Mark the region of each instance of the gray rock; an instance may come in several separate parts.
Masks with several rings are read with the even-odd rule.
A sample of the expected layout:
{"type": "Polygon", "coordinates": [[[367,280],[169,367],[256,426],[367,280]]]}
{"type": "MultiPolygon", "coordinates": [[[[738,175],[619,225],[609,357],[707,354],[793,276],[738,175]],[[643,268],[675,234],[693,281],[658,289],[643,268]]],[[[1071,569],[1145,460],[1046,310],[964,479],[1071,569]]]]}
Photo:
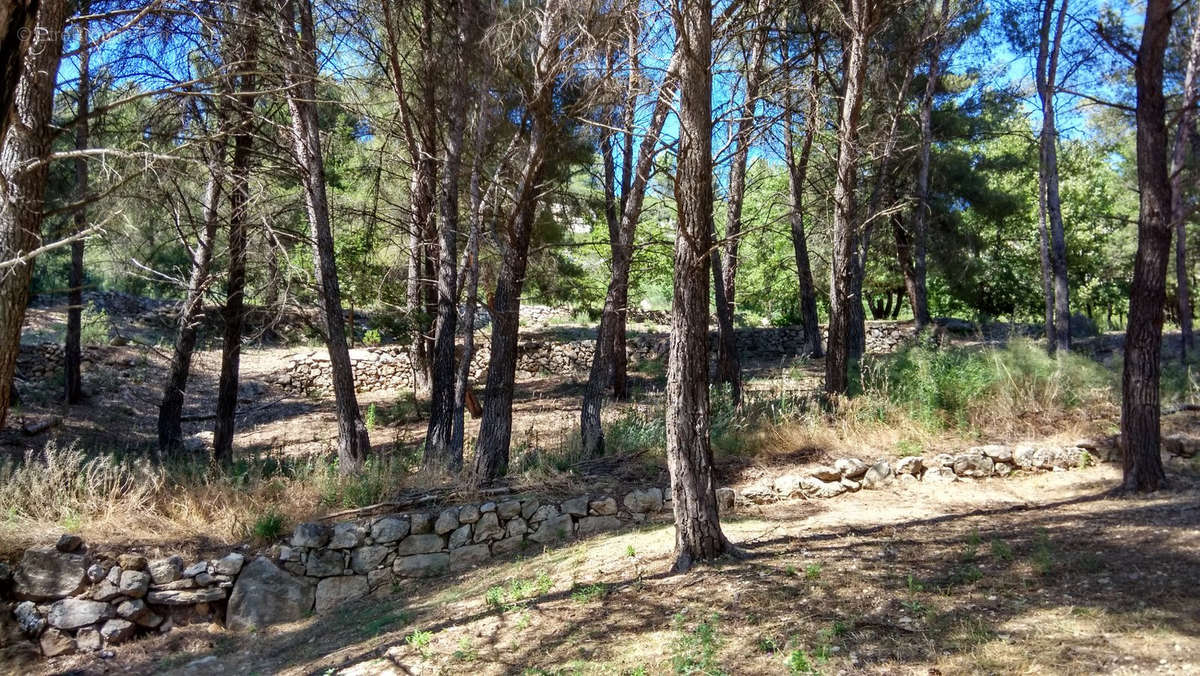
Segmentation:
{"type": "Polygon", "coordinates": [[[60,629],[69,630],[91,625],[112,616],[113,610],[109,603],[80,599],[62,599],[51,605],[47,619],[50,626],[60,629]]]}
{"type": "Polygon", "coordinates": [[[404,538],[409,532],[410,524],[409,520],[393,516],[386,516],[375,521],[371,529],[371,536],[376,544],[384,544],[394,542],[404,538]]]}
{"type": "Polygon", "coordinates": [[[333,577],[323,579],[318,583],[315,594],[315,612],[324,612],[348,601],[364,597],[369,593],[369,586],[367,577],[357,575],[333,577]]]}
{"type": "Polygon", "coordinates": [[[585,516],[588,514],[589,504],[588,496],[584,495],[569,499],[564,501],[561,506],[562,513],[570,514],[574,516],[585,516]]]}
{"type": "Polygon", "coordinates": [[[105,578],[107,571],[101,564],[93,564],[87,568],[86,576],[89,582],[96,583],[105,578]]]}
{"type": "Polygon", "coordinates": [[[919,456],[908,456],[897,460],[895,466],[895,474],[900,475],[906,475],[919,476],[924,467],[923,458],[919,456]]]}
{"type": "Polygon", "coordinates": [[[472,524],[465,524],[452,531],[448,539],[448,549],[454,550],[470,543],[472,532],[472,524]]]}
{"type": "Polygon", "coordinates": [[[871,466],[863,476],[862,483],[863,487],[867,489],[872,489],[879,488],[891,482],[893,478],[892,470],[890,464],[886,461],[880,461],[871,466]]]}
{"type": "Polygon", "coordinates": [[[330,529],[323,524],[310,522],[297,525],[293,533],[290,543],[293,547],[318,548],[323,547],[328,543],[331,536],[330,529]]]}
{"type": "Polygon", "coordinates": [[[541,504],[538,499],[529,499],[521,502],[521,517],[529,521],[541,504]]]}
{"type": "Polygon", "coordinates": [[[449,568],[449,554],[443,553],[429,553],[409,556],[398,556],[393,562],[393,571],[396,575],[404,577],[430,577],[445,574],[449,568]]]}
{"type": "Polygon", "coordinates": [[[433,521],[431,515],[421,512],[410,514],[411,528],[411,534],[424,534],[432,532],[433,521]]]}
{"type": "Polygon", "coordinates": [[[233,588],[227,608],[226,623],[231,630],[241,630],[266,627],[275,624],[296,621],[308,615],[314,609],[315,591],[313,585],[280,569],[265,557],[257,557],[244,567],[233,588]]]}
{"type": "Polygon", "coordinates": [[[996,476],[1005,477],[1011,474],[1013,469],[1011,464],[1005,462],[995,462],[994,464],[993,471],[996,476]]]}
{"type": "Polygon", "coordinates": [[[96,628],[92,627],[87,627],[79,630],[76,634],[75,639],[76,649],[81,652],[94,652],[100,650],[102,646],[102,640],[100,635],[96,628]]]}
{"type": "Polygon", "coordinates": [[[327,547],[331,549],[348,549],[356,547],[363,543],[366,534],[364,528],[357,523],[349,522],[334,525],[331,537],[327,547]]]}
{"type": "Polygon", "coordinates": [[[528,539],[541,544],[546,544],[571,537],[573,533],[573,525],[571,516],[563,514],[543,521],[538,529],[528,536],[528,539]]]}
{"type": "Polygon", "coordinates": [[[987,456],[994,461],[1007,462],[1012,461],[1013,452],[1012,448],[1005,445],[994,444],[990,445],[979,446],[968,449],[967,453],[975,453],[987,456]]]}
{"type": "Polygon", "coordinates": [[[926,469],[922,477],[924,481],[939,483],[955,482],[957,478],[952,468],[941,466],[935,466],[926,469]]]}
{"type": "Polygon", "coordinates": [[[555,517],[559,515],[559,511],[557,506],[548,504],[539,507],[527,521],[534,523],[546,520],[555,517]]]}
{"type": "Polygon", "coordinates": [[[118,556],[117,565],[124,570],[144,570],[147,566],[147,561],[145,557],[139,554],[127,553],[118,556]]]}
{"type": "Polygon", "coordinates": [[[106,579],[93,588],[89,595],[91,599],[98,601],[111,601],[123,595],[118,584],[115,584],[106,579]]]}
{"type": "Polygon", "coordinates": [[[791,497],[802,493],[802,479],[807,478],[796,475],[784,475],[775,478],[772,483],[772,488],[775,492],[787,497],[791,497]]]}
{"type": "Polygon", "coordinates": [[[618,509],[617,501],[612,497],[607,496],[596,500],[592,500],[589,504],[589,510],[592,514],[601,516],[614,515],[617,513],[618,509]]]}
{"type": "Polygon", "coordinates": [[[579,519],[577,535],[580,537],[584,537],[599,533],[619,529],[623,524],[617,516],[606,515],[604,516],[590,516],[579,519]]]}
{"type": "Polygon", "coordinates": [[[118,605],[116,611],[118,616],[142,626],[151,628],[157,626],[162,623],[162,618],[149,609],[144,600],[138,599],[125,601],[118,605]]]}
{"type": "MultiPolygon", "coordinates": [[[[483,516],[479,517],[479,521],[475,523],[475,542],[483,542],[497,538],[504,537],[504,529],[500,525],[500,521],[496,516],[496,512],[487,512],[483,516]]],[[[517,517],[514,521],[521,518],[517,517]]]]}
{"type": "Polygon", "coordinates": [[[182,578],[172,582],[161,584],[155,584],[151,586],[151,589],[165,591],[195,589],[198,585],[195,578],[182,578]]]}
{"type": "Polygon", "coordinates": [[[458,508],[454,507],[443,510],[438,516],[434,526],[434,532],[438,535],[444,535],[451,532],[459,527],[458,508]]]}
{"type": "Polygon", "coordinates": [[[516,517],[508,522],[503,535],[509,537],[523,535],[530,530],[529,526],[525,520],[519,517],[516,517]]]}
{"type": "Polygon", "coordinates": [[[944,453],[935,456],[924,463],[926,468],[933,467],[952,467],[954,460],[954,456],[944,453]]]}
{"type": "Polygon", "coordinates": [[[481,511],[476,505],[465,505],[459,511],[458,518],[460,523],[467,524],[474,523],[479,520],[481,511]]]}
{"type": "Polygon", "coordinates": [[[814,477],[808,476],[800,478],[800,491],[806,496],[812,498],[822,498],[822,499],[835,497],[845,492],[848,489],[838,481],[823,481],[814,477]]]}
{"type": "Polygon", "coordinates": [[[862,488],[862,484],[859,482],[851,479],[843,478],[840,482],[848,491],[852,492],[860,490],[862,488]]]}
{"type": "Polygon", "coordinates": [[[509,554],[518,551],[524,547],[524,537],[520,535],[515,536],[495,541],[491,546],[492,555],[497,557],[509,554]]]}
{"type": "Polygon", "coordinates": [[[396,550],[397,556],[406,556],[416,554],[432,553],[441,551],[444,547],[445,543],[444,539],[441,535],[431,534],[420,534],[416,535],[412,535],[401,541],[396,550]]]}
{"type": "Polygon", "coordinates": [[[490,501],[482,504],[479,508],[481,513],[495,512],[497,509],[497,505],[494,501],[490,501]]]}
{"type": "Polygon", "coordinates": [[[834,468],[840,472],[842,478],[856,479],[865,474],[868,469],[868,465],[862,461],[856,458],[840,458],[834,462],[834,468]]]}
{"type": "Polygon", "coordinates": [[[636,513],[645,513],[656,512],[662,509],[663,503],[663,498],[661,489],[655,487],[647,489],[636,489],[632,491],[624,497],[623,502],[624,506],[631,512],[636,513]]]}
{"type": "Polygon", "coordinates": [[[149,574],[143,571],[128,570],[122,572],[118,588],[121,594],[133,598],[141,598],[145,596],[149,589],[151,578],[149,574]]]}
{"type": "Polygon", "coordinates": [[[74,653],[76,649],[75,641],[71,635],[63,631],[52,628],[43,633],[39,642],[39,646],[42,652],[45,657],[55,657],[74,653]]]}
{"type": "Polygon", "coordinates": [[[87,583],[87,561],[84,555],[63,553],[54,548],[30,548],[25,551],[19,564],[13,575],[14,593],[18,600],[45,601],[74,595],[83,591],[87,583]]]}
{"type": "Polygon", "coordinates": [[[55,545],[57,550],[64,553],[71,553],[76,551],[82,546],[83,542],[82,538],[77,535],[64,533],[60,537],[55,545]]]}
{"type": "Polygon", "coordinates": [[[37,638],[47,626],[47,621],[38,611],[35,604],[31,601],[23,601],[17,605],[13,612],[16,622],[21,631],[31,638],[37,638]]]}
{"type": "Polygon", "coordinates": [[[954,462],[953,469],[955,473],[960,476],[979,478],[990,476],[994,467],[994,463],[992,459],[986,455],[975,453],[964,453],[956,457],[954,462]]]}
{"type": "Polygon", "coordinates": [[[356,574],[365,574],[372,570],[376,569],[388,555],[389,551],[388,547],[380,545],[368,545],[357,548],[353,551],[351,557],[351,567],[356,574]]]}
{"type": "Polygon", "coordinates": [[[825,482],[835,482],[840,480],[842,475],[841,470],[829,466],[819,465],[811,468],[807,471],[807,475],[825,482]]]}
{"type": "Polygon", "coordinates": [[[519,501],[515,500],[509,500],[498,503],[497,508],[497,512],[500,518],[505,520],[510,519],[520,514],[521,510],[521,505],[519,501]]]}
{"type": "Polygon", "coordinates": [[[185,568],[183,572],[183,577],[189,578],[193,578],[200,574],[208,572],[209,566],[208,561],[200,561],[185,568]]]}
{"type": "Polygon", "coordinates": [[[716,496],[719,510],[722,514],[734,511],[736,498],[734,490],[728,487],[721,487],[716,490],[716,496]]]}
{"type": "Polygon", "coordinates": [[[159,585],[169,583],[178,580],[182,577],[183,568],[183,560],[178,556],[170,556],[151,561],[148,565],[148,570],[155,584],[159,585]]]}
{"type": "Polygon", "coordinates": [[[366,578],[368,582],[368,586],[371,590],[375,590],[387,585],[393,584],[394,578],[394,574],[390,568],[374,569],[367,573],[366,578]]]}
{"type": "Polygon", "coordinates": [[[241,570],[245,561],[245,557],[241,554],[236,552],[232,552],[224,557],[216,561],[214,567],[214,573],[218,575],[223,575],[236,576],[241,570]]]}
{"type": "Polygon", "coordinates": [[[115,645],[123,642],[132,637],[136,629],[136,625],[129,621],[122,619],[110,619],[103,624],[99,630],[100,635],[104,640],[105,644],[110,645],[115,645]]]}
{"type": "Polygon", "coordinates": [[[491,556],[490,550],[488,544],[477,544],[454,549],[450,554],[450,568],[451,572],[460,572],[475,567],[489,560],[491,556]]]}
{"type": "Polygon", "coordinates": [[[196,585],[202,587],[211,585],[216,581],[213,575],[206,572],[198,575],[191,579],[195,582],[196,585]]]}
{"type": "Polygon", "coordinates": [[[345,562],[343,553],[339,550],[317,550],[309,553],[306,563],[306,575],[313,577],[325,577],[342,575],[345,570],[345,562]]]}
{"type": "Polygon", "coordinates": [[[172,590],[150,591],[146,597],[147,603],[162,605],[192,605],[202,603],[210,603],[226,599],[226,593],[224,589],[217,587],[192,590],[172,590]]]}

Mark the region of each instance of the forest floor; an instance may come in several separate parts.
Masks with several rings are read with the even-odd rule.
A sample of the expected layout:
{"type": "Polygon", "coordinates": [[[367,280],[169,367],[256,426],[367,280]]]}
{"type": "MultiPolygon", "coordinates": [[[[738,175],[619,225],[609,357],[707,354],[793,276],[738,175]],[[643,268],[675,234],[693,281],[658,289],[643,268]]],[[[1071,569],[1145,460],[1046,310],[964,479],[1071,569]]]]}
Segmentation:
{"type": "Polygon", "coordinates": [[[198,624],[122,647],[112,659],[78,656],[38,664],[43,673],[328,674],[619,674],[640,673],[1091,674],[1196,673],[1200,666],[1200,484],[1194,474],[1172,474],[1172,488],[1148,498],[1112,498],[1108,491],[1119,481],[1119,467],[1100,465],[1080,470],[973,481],[956,491],[937,484],[910,483],[818,501],[795,501],[742,509],[722,523],[727,534],[749,557],[701,566],[685,576],[667,576],[674,536],[669,522],[609,534],[442,580],[407,582],[329,614],[248,636],[198,624]]]}

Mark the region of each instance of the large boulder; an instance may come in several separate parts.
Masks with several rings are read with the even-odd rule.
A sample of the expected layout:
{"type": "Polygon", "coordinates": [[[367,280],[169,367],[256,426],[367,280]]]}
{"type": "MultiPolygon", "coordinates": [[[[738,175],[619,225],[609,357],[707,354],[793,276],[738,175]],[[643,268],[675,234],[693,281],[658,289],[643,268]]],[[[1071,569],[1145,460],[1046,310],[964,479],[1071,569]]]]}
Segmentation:
{"type": "Polygon", "coordinates": [[[99,621],[111,617],[114,611],[112,607],[107,603],[82,599],[64,599],[54,603],[50,608],[47,619],[50,626],[65,630],[70,630],[94,624],[99,621]]]}
{"type": "Polygon", "coordinates": [[[87,583],[87,560],[85,555],[59,552],[54,546],[44,548],[31,548],[26,550],[13,576],[14,592],[18,600],[46,601],[75,595],[83,591],[87,583]]]}
{"type": "Polygon", "coordinates": [[[332,577],[323,579],[318,583],[315,594],[315,611],[324,612],[345,602],[366,596],[369,590],[367,577],[359,575],[332,577]]]}
{"type": "Polygon", "coordinates": [[[398,556],[393,563],[393,571],[396,575],[404,577],[427,577],[445,574],[449,568],[449,554],[443,553],[427,553],[408,556],[398,556]]]}
{"type": "Polygon", "coordinates": [[[573,534],[573,523],[570,515],[564,514],[543,521],[538,529],[527,537],[531,540],[541,544],[545,544],[568,538],[573,534]]]}
{"type": "Polygon", "coordinates": [[[230,629],[241,630],[266,627],[275,624],[296,621],[306,616],[314,608],[315,592],[313,585],[278,568],[269,559],[259,556],[242,569],[228,602],[226,624],[230,629]]]}
{"type": "Polygon", "coordinates": [[[639,513],[656,512],[663,508],[663,497],[661,489],[655,487],[647,489],[637,489],[631,492],[624,497],[623,502],[627,510],[633,513],[639,513]]]}
{"type": "Polygon", "coordinates": [[[962,476],[978,478],[991,476],[994,466],[994,462],[992,458],[984,454],[968,452],[960,455],[956,457],[953,466],[955,474],[962,476]]]}

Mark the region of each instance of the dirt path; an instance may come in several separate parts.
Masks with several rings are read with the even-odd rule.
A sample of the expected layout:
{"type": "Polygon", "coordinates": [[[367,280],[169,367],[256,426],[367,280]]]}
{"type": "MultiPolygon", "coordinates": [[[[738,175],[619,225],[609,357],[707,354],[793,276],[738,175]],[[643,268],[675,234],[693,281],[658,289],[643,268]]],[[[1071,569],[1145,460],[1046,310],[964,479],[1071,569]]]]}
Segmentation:
{"type": "Polygon", "coordinates": [[[798,501],[744,509],[724,527],[749,557],[703,567],[684,577],[663,577],[673,544],[673,527],[663,523],[581,542],[451,579],[402,583],[385,594],[303,622],[251,635],[232,634],[214,626],[192,626],[122,647],[110,661],[92,657],[45,663],[42,670],[80,669],[74,673],[489,674],[534,673],[664,673],[686,666],[710,673],[946,674],[957,673],[1197,673],[1200,656],[1200,484],[1194,476],[1173,476],[1174,489],[1149,498],[1111,499],[1105,493],[1119,477],[1119,469],[1108,465],[1081,470],[939,486],[916,483],[820,501],[798,501]]]}

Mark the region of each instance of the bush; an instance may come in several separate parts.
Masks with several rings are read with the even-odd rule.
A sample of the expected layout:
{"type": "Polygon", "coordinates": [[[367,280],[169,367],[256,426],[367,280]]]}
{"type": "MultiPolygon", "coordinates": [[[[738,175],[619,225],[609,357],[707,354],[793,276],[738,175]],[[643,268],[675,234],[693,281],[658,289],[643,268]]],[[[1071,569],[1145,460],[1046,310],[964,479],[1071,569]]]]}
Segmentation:
{"type": "Polygon", "coordinates": [[[114,333],[112,323],[106,311],[89,302],[83,310],[81,318],[81,330],[80,339],[82,345],[107,345],[114,333]]]}

